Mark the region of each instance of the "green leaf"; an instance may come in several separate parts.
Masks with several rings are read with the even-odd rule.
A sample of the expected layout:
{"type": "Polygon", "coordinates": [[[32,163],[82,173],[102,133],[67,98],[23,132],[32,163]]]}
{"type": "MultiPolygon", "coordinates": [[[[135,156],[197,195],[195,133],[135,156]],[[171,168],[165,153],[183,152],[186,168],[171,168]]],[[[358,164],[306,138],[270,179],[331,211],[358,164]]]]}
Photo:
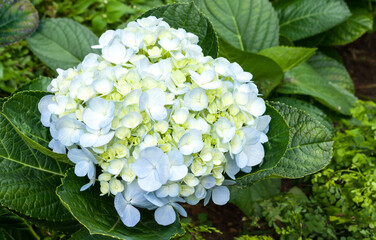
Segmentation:
{"type": "Polygon", "coordinates": [[[237,48],[244,51],[257,52],[262,49],[278,45],[279,37],[279,26],[277,14],[271,4],[268,0],[195,0],[194,2],[203,13],[207,15],[210,20],[213,24],[216,31],[220,38],[237,48]]]}
{"type": "Polygon", "coordinates": [[[277,46],[275,47],[268,48],[260,51],[259,54],[270,58],[274,60],[275,62],[279,64],[283,71],[284,72],[293,67],[305,61],[314,55],[317,49],[315,48],[292,47],[282,46],[277,46]]]}
{"type": "MultiPolygon", "coordinates": [[[[82,228],[82,226],[77,220],[72,217],[71,219],[60,221],[51,221],[30,217],[15,211],[10,211],[14,214],[18,216],[26,221],[30,224],[34,225],[37,227],[45,229],[51,231],[58,231],[62,233],[65,233],[72,234],[82,228]]],[[[56,187],[55,190],[56,192],[56,187]]]]}
{"type": "Polygon", "coordinates": [[[70,220],[72,217],[68,211],[64,208],[59,199],[55,193],[56,188],[61,182],[63,176],[69,165],[57,161],[30,147],[24,139],[20,137],[6,117],[1,112],[0,117],[0,204],[28,216],[40,219],[56,221],[70,220]]]}
{"type": "Polygon", "coordinates": [[[23,219],[17,216],[4,208],[0,208],[0,232],[3,232],[5,239],[20,240],[39,240],[39,238],[31,226],[23,219]]]}
{"type": "Polygon", "coordinates": [[[320,44],[324,46],[336,46],[349,44],[359,38],[368,31],[371,31],[373,28],[373,13],[366,8],[358,5],[360,4],[356,2],[349,5],[352,14],[346,21],[339,25],[329,30],[324,39],[320,44]]]}
{"type": "Polygon", "coordinates": [[[237,49],[220,39],[220,50],[219,55],[227,59],[232,62],[236,62],[241,65],[244,70],[253,74],[253,80],[258,87],[261,94],[266,98],[270,94],[272,90],[280,84],[283,76],[283,72],[280,66],[270,58],[258,54],[242,51],[237,49]]]}
{"type": "Polygon", "coordinates": [[[296,46],[294,44],[288,37],[281,34],[280,33],[279,40],[279,45],[284,46],[288,46],[292,47],[296,46]]]}
{"type": "Polygon", "coordinates": [[[308,60],[309,65],[317,72],[327,81],[340,88],[344,88],[351,93],[354,93],[355,89],[354,88],[354,84],[351,78],[344,65],[336,60],[320,52],[319,52],[308,60]]]}
{"type": "Polygon", "coordinates": [[[251,173],[247,175],[244,175],[237,179],[237,186],[245,187],[244,186],[242,178],[250,178],[255,179],[252,183],[256,181],[260,180],[265,177],[264,173],[274,168],[279,162],[284,155],[287,149],[289,141],[289,127],[283,116],[271,105],[267,104],[267,108],[265,114],[271,116],[271,121],[269,125],[269,130],[267,134],[268,138],[268,142],[264,143],[265,155],[262,166],[253,167],[251,173]]]}
{"type": "Polygon", "coordinates": [[[48,77],[41,76],[22,86],[17,90],[20,91],[29,90],[40,91],[47,91],[47,87],[50,83],[52,79],[48,77]]]}
{"type": "Polygon", "coordinates": [[[328,129],[331,134],[330,136],[333,137],[334,135],[334,127],[332,121],[325,113],[325,112],[320,109],[312,104],[309,103],[302,100],[286,97],[279,97],[277,98],[273,98],[272,101],[277,101],[296,108],[305,112],[322,124],[328,129]]]}
{"type": "Polygon", "coordinates": [[[280,193],[281,181],[280,179],[265,179],[245,188],[240,188],[236,186],[230,186],[230,202],[234,204],[240,208],[246,215],[252,217],[256,211],[259,211],[259,205],[255,203],[264,200],[274,196],[280,193]]]}
{"type": "Polygon", "coordinates": [[[91,49],[91,46],[98,44],[98,37],[87,28],[73,20],[61,18],[56,18],[54,19],[46,19],[42,20],[36,32],[32,36],[27,39],[28,44],[31,51],[49,67],[54,70],[58,68],[66,69],[78,65],[84,58],[88,54],[93,52],[98,53],[100,51],[91,49]]]}
{"type": "Polygon", "coordinates": [[[7,45],[25,38],[34,32],[38,26],[39,22],[38,12],[37,12],[32,3],[28,0],[3,0],[0,4],[0,47],[7,45]]]}
{"type": "MultiPolygon", "coordinates": [[[[279,112],[287,122],[289,129],[289,138],[287,150],[276,166],[246,175],[238,179],[236,185],[240,187],[245,187],[250,185],[259,180],[269,177],[298,178],[314,173],[324,168],[329,162],[331,158],[333,141],[331,139],[331,135],[328,129],[314,118],[302,111],[290,106],[277,102],[270,102],[269,104],[279,112]]],[[[275,151],[278,149],[272,148],[264,150],[267,154],[270,151],[275,151]]],[[[266,155],[262,166],[268,163],[266,155]]],[[[268,135],[270,140],[271,136],[268,135]]]]}
{"type": "Polygon", "coordinates": [[[49,93],[45,92],[35,91],[22,91],[24,92],[19,92],[13,95],[3,104],[3,112],[15,128],[18,133],[23,139],[27,141],[30,146],[35,149],[46,155],[51,157],[59,161],[71,164],[66,155],[62,154],[55,153],[50,150],[48,146],[50,139],[52,139],[49,132],[49,128],[43,126],[40,120],[41,115],[38,109],[38,104],[41,98],[49,93]]]}
{"type": "Polygon", "coordinates": [[[127,228],[122,222],[114,206],[114,198],[107,196],[100,196],[99,184],[96,185],[88,190],[81,192],[80,189],[83,185],[87,183],[86,179],[77,177],[71,169],[67,174],[63,181],[63,184],[57,189],[57,193],[63,203],[69,210],[75,218],[89,230],[91,234],[98,234],[121,239],[133,240],[150,239],[168,239],[176,234],[182,235],[185,232],[178,221],[168,226],[164,226],[158,225],[155,221],[152,213],[148,210],[142,212],[141,220],[135,227],[127,228]]]}
{"type": "Polygon", "coordinates": [[[275,5],[276,11],[277,9],[280,25],[280,32],[288,37],[293,41],[299,40],[305,38],[321,33],[345,21],[351,14],[345,2],[342,0],[286,0],[282,1],[278,1],[275,5]]]}
{"type": "Polygon", "coordinates": [[[217,36],[214,30],[212,25],[209,21],[197,8],[193,3],[188,4],[182,3],[178,3],[176,4],[170,4],[166,6],[158,7],[150,10],[143,14],[140,18],[145,17],[151,16],[155,16],[161,18],[165,21],[173,28],[182,28],[189,32],[193,33],[197,35],[199,39],[198,45],[200,45],[203,50],[205,56],[209,55],[216,59],[218,51],[218,43],[217,36]]]}
{"type": "Polygon", "coordinates": [[[297,94],[308,95],[314,97],[318,101],[330,108],[338,112],[346,115],[350,115],[350,110],[354,105],[357,99],[354,95],[343,88],[341,88],[325,79],[317,72],[307,63],[303,63],[286,72],[283,83],[279,87],[277,91],[281,93],[288,94],[297,94]]]}
{"type": "Polygon", "coordinates": [[[80,230],[73,234],[69,240],[114,240],[114,238],[106,236],[100,235],[91,235],[89,231],[85,228],[80,229],[80,230]]]}

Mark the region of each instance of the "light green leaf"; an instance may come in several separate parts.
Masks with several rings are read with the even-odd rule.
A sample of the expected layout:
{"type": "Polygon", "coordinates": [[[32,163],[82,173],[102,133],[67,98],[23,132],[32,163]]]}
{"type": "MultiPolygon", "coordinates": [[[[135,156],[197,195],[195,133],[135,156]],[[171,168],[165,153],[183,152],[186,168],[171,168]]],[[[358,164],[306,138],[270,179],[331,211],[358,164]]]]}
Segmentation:
{"type": "MultiPolygon", "coordinates": [[[[298,178],[314,173],[324,168],[330,161],[332,154],[332,147],[333,143],[331,139],[331,135],[328,129],[314,118],[302,111],[290,106],[277,102],[270,102],[269,104],[279,112],[287,122],[289,129],[289,138],[287,150],[276,166],[254,173],[249,174],[237,179],[237,186],[242,187],[248,186],[259,180],[269,177],[298,178]]],[[[263,165],[267,163],[266,156],[263,165]]]]}
{"type": "Polygon", "coordinates": [[[241,65],[244,70],[253,74],[253,80],[259,89],[261,94],[266,98],[270,94],[272,90],[280,84],[283,76],[283,72],[280,66],[270,58],[258,54],[242,51],[237,49],[220,39],[220,50],[219,55],[227,59],[232,62],[236,62],[241,65]]]}
{"type": "Polygon", "coordinates": [[[58,68],[65,69],[78,65],[84,58],[88,54],[93,52],[98,53],[100,51],[91,49],[91,46],[98,44],[98,37],[87,28],[73,20],[61,18],[55,18],[53,19],[46,19],[42,20],[36,32],[32,36],[27,39],[27,42],[31,51],[49,67],[54,70],[58,68]]]}
{"type": "Polygon", "coordinates": [[[61,182],[63,176],[69,165],[57,161],[30,147],[25,140],[20,137],[6,117],[1,112],[0,117],[0,204],[28,216],[40,219],[58,221],[70,220],[72,217],[68,211],[62,205],[55,193],[56,188],[61,182]]]}
{"type": "Polygon", "coordinates": [[[329,30],[324,39],[320,44],[324,46],[334,46],[345,45],[350,43],[361,37],[365,32],[373,30],[373,13],[366,8],[358,5],[361,5],[357,2],[353,2],[355,3],[349,5],[352,14],[346,21],[339,25],[329,30]]]}
{"type": "Polygon", "coordinates": [[[80,229],[80,230],[73,234],[69,240],[114,240],[114,238],[108,236],[98,235],[91,235],[89,231],[85,228],[80,229]]]}
{"type": "Polygon", "coordinates": [[[277,101],[296,108],[305,112],[322,124],[328,129],[332,138],[334,135],[334,127],[332,122],[330,118],[320,109],[312,104],[309,103],[302,100],[286,97],[280,97],[276,98],[273,98],[272,101],[277,101]]]}
{"type": "Polygon", "coordinates": [[[315,48],[292,47],[282,46],[275,46],[277,47],[273,47],[261,50],[258,54],[268,57],[272,59],[277,63],[279,64],[283,71],[284,72],[293,67],[305,61],[314,55],[317,49],[315,48]]]}
{"type": "Polygon", "coordinates": [[[277,14],[271,4],[268,0],[195,0],[194,2],[203,13],[207,15],[210,20],[213,24],[216,31],[220,38],[237,48],[244,51],[257,52],[262,49],[278,45],[279,37],[279,30],[277,14]]]}
{"type": "Polygon", "coordinates": [[[67,207],[74,217],[89,230],[91,234],[98,234],[121,239],[133,240],[150,239],[168,239],[176,234],[182,235],[185,232],[178,221],[168,226],[164,226],[158,225],[155,221],[152,213],[148,210],[141,213],[141,220],[136,226],[129,228],[123,224],[114,206],[114,198],[109,196],[100,196],[99,184],[97,184],[88,190],[81,192],[80,189],[83,185],[87,183],[86,179],[77,177],[71,169],[67,174],[63,181],[63,184],[57,189],[57,193],[66,207],[67,207]]]}
{"type": "Polygon", "coordinates": [[[47,87],[50,83],[52,79],[48,77],[41,76],[22,86],[17,90],[20,91],[29,90],[40,91],[47,91],[47,87]]]}
{"type": "Polygon", "coordinates": [[[351,78],[344,65],[336,60],[320,52],[319,52],[307,61],[310,66],[321,76],[327,81],[331,83],[339,88],[343,88],[350,92],[350,93],[354,93],[355,89],[354,88],[354,84],[351,78]]]}
{"type": "Polygon", "coordinates": [[[197,8],[193,3],[188,4],[182,3],[175,4],[170,4],[166,6],[159,7],[149,10],[140,17],[147,17],[152,15],[161,18],[165,21],[173,28],[182,28],[189,32],[193,33],[197,35],[199,39],[198,45],[200,45],[203,50],[205,56],[209,55],[216,59],[218,51],[218,43],[217,36],[214,30],[212,25],[209,21],[197,8]]]}
{"type": "Polygon", "coordinates": [[[37,12],[32,3],[28,0],[4,0],[0,2],[0,46],[4,46],[20,40],[25,38],[34,32],[38,26],[39,22],[38,12],[37,12]]]}
{"type": "Polygon", "coordinates": [[[37,235],[33,229],[25,220],[21,218],[9,211],[4,208],[0,208],[0,232],[4,233],[5,239],[14,240],[39,240],[39,236],[37,235]]]}
{"type": "Polygon", "coordinates": [[[41,98],[49,93],[45,92],[35,91],[22,91],[24,92],[19,92],[13,95],[3,104],[3,112],[15,128],[15,129],[22,138],[27,141],[30,146],[35,149],[46,155],[51,157],[59,161],[67,163],[72,164],[67,158],[65,154],[58,154],[51,151],[48,146],[50,139],[52,139],[49,132],[49,128],[43,126],[40,120],[41,115],[38,109],[38,104],[41,98]]]}
{"type": "Polygon", "coordinates": [[[354,105],[357,99],[353,94],[342,88],[328,81],[321,76],[307,63],[303,63],[286,72],[283,83],[279,87],[277,90],[278,92],[286,94],[297,94],[308,95],[314,97],[318,101],[330,108],[336,111],[346,115],[350,115],[350,110],[354,105]]]}
{"type": "Polygon", "coordinates": [[[240,188],[235,185],[230,187],[230,202],[234,204],[240,208],[247,216],[252,217],[256,212],[260,211],[259,206],[257,202],[267,199],[276,195],[280,193],[281,181],[280,179],[265,179],[245,188],[240,188]]]}
{"type": "Polygon", "coordinates": [[[352,14],[343,0],[285,0],[283,1],[278,1],[275,5],[276,11],[277,9],[280,25],[280,32],[288,37],[293,41],[299,40],[305,38],[321,33],[345,21],[352,14]]]}
{"type": "Polygon", "coordinates": [[[240,176],[237,182],[237,186],[245,187],[244,186],[242,178],[249,178],[256,179],[252,183],[261,179],[265,177],[264,172],[268,172],[276,166],[284,155],[287,149],[289,140],[289,127],[283,116],[271,105],[267,104],[267,109],[264,115],[268,115],[271,117],[271,121],[269,125],[269,130],[267,134],[269,140],[264,145],[265,152],[265,156],[262,165],[260,166],[253,167],[251,173],[246,175],[240,176]]]}

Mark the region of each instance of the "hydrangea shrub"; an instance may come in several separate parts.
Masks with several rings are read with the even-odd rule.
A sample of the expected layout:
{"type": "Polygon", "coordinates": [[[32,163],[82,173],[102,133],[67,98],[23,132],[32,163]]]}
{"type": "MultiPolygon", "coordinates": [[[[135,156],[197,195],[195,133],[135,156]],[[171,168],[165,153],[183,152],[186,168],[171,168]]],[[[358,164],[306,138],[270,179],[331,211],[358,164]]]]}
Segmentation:
{"type": "Polygon", "coordinates": [[[129,23],[125,29],[106,31],[99,39],[99,44],[92,47],[101,49],[102,55],[90,54],[76,67],[58,71],[58,77],[52,80],[47,90],[54,94],[44,96],[38,105],[43,125],[50,128],[52,139],[48,146],[56,153],[67,153],[68,158],[75,164],[75,174],[80,177],[87,176],[90,181],[80,189],[86,191],[98,178],[102,195],[115,194],[115,207],[124,224],[129,227],[135,226],[140,220],[139,208],[155,209],[154,216],[158,224],[169,225],[176,221],[175,209],[182,216],[188,215],[179,203],[197,204],[203,198],[206,205],[211,197],[215,204],[222,205],[228,202],[230,195],[227,186],[239,171],[250,173],[253,167],[262,163],[264,156],[263,143],[268,141],[267,133],[270,116],[263,115],[266,109],[265,102],[259,95],[257,87],[251,80],[253,75],[244,71],[239,64],[230,62],[224,58],[204,56],[197,36],[182,29],[174,29],[160,18],[151,16],[129,23]],[[96,174],[97,164],[101,172],[96,174]]]}

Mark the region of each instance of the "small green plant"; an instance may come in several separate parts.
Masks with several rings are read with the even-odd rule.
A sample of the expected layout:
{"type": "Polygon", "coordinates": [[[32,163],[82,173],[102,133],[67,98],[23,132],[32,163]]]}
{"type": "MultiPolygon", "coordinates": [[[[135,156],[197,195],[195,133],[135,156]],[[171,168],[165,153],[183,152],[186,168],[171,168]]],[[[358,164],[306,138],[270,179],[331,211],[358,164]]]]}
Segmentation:
{"type": "Polygon", "coordinates": [[[200,220],[198,224],[194,224],[190,218],[186,218],[181,221],[182,227],[184,228],[185,232],[186,233],[182,236],[175,239],[178,240],[188,240],[192,239],[201,240],[205,240],[205,238],[202,234],[211,234],[215,233],[218,234],[222,234],[222,232],[214,227],[209,226],[205,224],[201,221],[200,220]]]}
{"type": "Polygon", "coordinates": [[[376,239],[376,169],[375,171],[376,159],[375,153],[376,147],[376,104],[372,102],[363,102],[359,101],[351,111],[353,119],[342,121],[343,127],[337,134],[335,138],[334,151],[334,156],[333,160],[327,169],[314,175],[312,179],[313,186],[312,190],[312,194],[324,208],[332,225],[337,229],[337,236],[351,236],[355,239],[366,238],[376,239]]]}

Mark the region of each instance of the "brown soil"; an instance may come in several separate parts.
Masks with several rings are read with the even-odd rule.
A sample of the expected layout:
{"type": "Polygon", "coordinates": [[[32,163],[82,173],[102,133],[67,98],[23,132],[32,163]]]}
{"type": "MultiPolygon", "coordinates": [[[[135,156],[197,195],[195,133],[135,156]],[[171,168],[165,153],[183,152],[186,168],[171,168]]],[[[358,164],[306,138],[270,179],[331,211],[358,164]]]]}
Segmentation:
{"type": "Polygon", "coordinates": [[[339,49],[339,52],[342,57],[343,63],[344,63],[354,82],[356,91],[356,95],[360,98],[366,100],[371,100],[376,101],[376,33],[371,34],[367,34],[353,43],[339,49]]]}

